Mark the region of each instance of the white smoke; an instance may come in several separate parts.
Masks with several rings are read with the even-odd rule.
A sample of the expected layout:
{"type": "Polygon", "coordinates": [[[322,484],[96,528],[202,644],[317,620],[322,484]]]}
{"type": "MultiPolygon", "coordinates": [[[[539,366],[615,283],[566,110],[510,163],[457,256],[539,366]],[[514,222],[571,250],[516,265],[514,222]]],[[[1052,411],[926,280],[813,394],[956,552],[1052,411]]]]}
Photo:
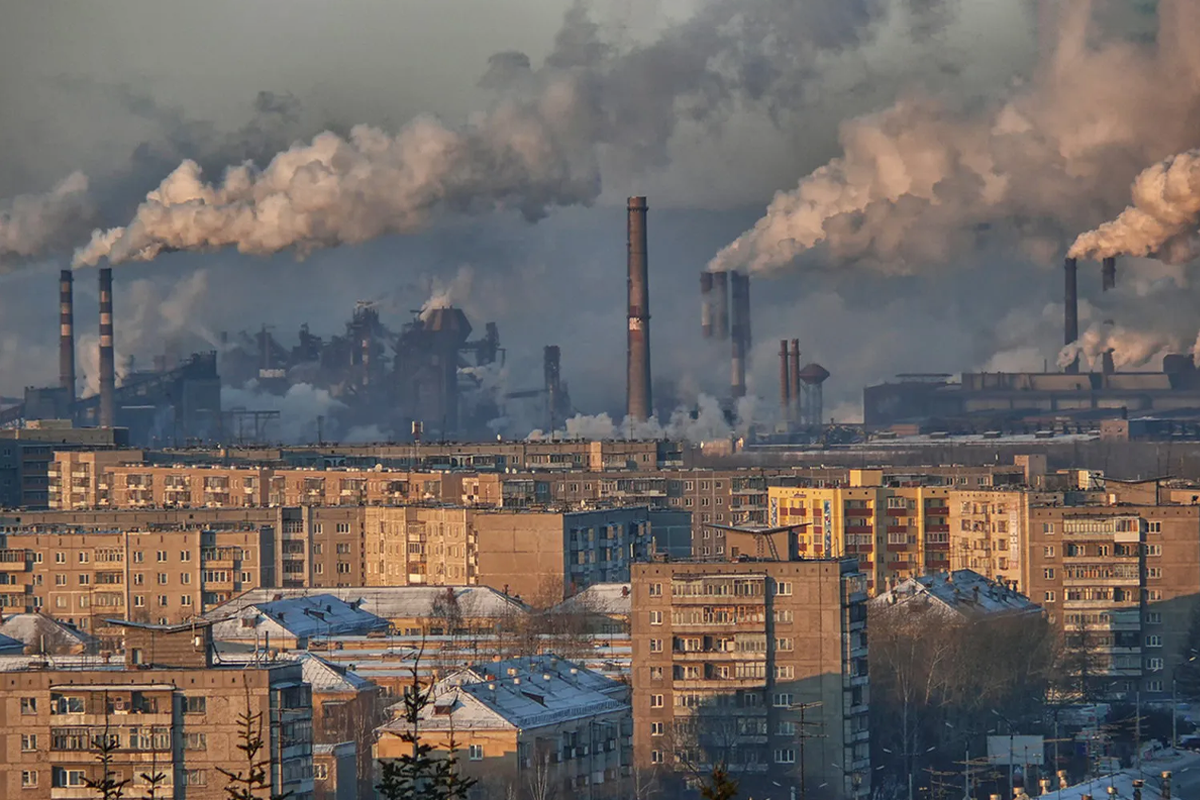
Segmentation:
{"type": "Polygon", "coordinates": [[[81,172],[72,172],[47,193],[39,195],[19,195],[9,201],[7,208],[0,208],[0,260],[11,257],[26,258],[37,257],[57,248],[69,247],[71,240],[90,225],[93,207],[88,191],[88,178],[81,172]]]}
{"type": "Polygon", "coordinates": [[[458,268],[453,278],[448,283],[434,278],[432,282],[430,297],[422,305],[420,312],[420,318],[425,321],[430,311],[437,309],[443,309],[455,306],[462,306],[470,296],[474,277],[473,271],[469,265],[463,265],[458,268]]]}
{"type": "Polygon", "coordinates": [[[1131,329],[1120,325],[1094,324],[1084,331],[1076,342],[1063,348],[1058,355],[1058,367],[1067,367],[1078,357],[1081,369],[1100,370],[1104,353],[1112,351],[1114,366],[1117,370],[1148,368],[1157,368],[1165,355],[1178,352],[1181,346],[1179,338],[1169,333],[1131,329]]]}
{"type": "MultiPolygon", "coordinates": [[[[579,414],[565,421],[564,429],[555,433],[571,439],[600,440],[626,439],[639,440],[654,440],[665,439],[701,442],[728,438],[738,431],[744,430],[750,424],[751,416],[740,416],[743,411],[749,413],[754,410],[754,401],[748,397],[738,404],[739,415],[736,426],[729,426],[717,400],[709,395],[700,395],[694,409],[682,407],[675,409],[664,426],[655,416],[643,421],[626,417],[618,425],[609,414],[587,415],[579,414]]],[[[541,429],[530,432],[528,438],[534,441],[550,437],[541,429]]]]}
{"type": "Polygon", "coordinates": [[[221,407],[227,411],[235,409],[280,411],[280,420],[268,426],[266,437],[287,444],[299,444],[316,442],[318,432],[317,417],[325,417],[323,436],[327,441],[337,441],[339,437],[335,415],[346,408],[344,404],[333,397],[328,390],[316,388],[309,384],[292,384],[284,395],[277,395],[263,390],[256,381],[250,381],[242,387],[221,387],[221,407]]]}
{"type": "Polygon", "coordinates": [[[1133,204],[1113,220],[1079,236],[1069,252],[1073,257],[1098,259],[1123,255],[1143,256],[1158,255],[1174,263],[1190,261],[1196,253],[1195,243],[1200,225],[1200,150],[1192,150],[1172,157],[1147,169],[1138,176],[1133,186],[1133,204]]]}
{"type": "MultiPolygon", "coordinates": [[[[1190,116],[1200,105],[1200,84],[1183,55],[1193,53],[1197,46],[1185,37],[1164,36],[1158,49],[1114,40],[1089,48],[1093,22],[1089,1],[1062,2],[1053,56],[1030,82],[997,101],[958,106],[944,98],[905,98],[888,110],[845,123],[840,134],[844,154],[807,176],[793,191],[777,193],[758,223],[714,257],[711,268],[770,272],[785,269],[803,253],[820,246],[832,263],[862,262],[886,272],[911,273],[931,262],[944,263],[994,238],[1044,254],[1047,242],[1059,242],[1117,204],[1131,176],[1147,162],[1184,149],[1196,140],[1190,116]]],[[[1164,33],[1195,5],[1195,0],[1164,0],[1159,9],[1164,33]]]]}

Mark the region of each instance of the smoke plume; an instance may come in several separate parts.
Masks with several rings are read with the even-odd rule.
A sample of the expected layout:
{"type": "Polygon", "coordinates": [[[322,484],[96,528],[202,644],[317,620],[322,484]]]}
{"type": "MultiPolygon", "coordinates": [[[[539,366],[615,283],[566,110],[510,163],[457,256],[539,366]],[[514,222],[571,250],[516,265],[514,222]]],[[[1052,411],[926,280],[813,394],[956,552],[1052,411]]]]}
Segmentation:
{"type": "MultiPolygon", "coordinates": [[[[759,222],[714,257],[712,268],[771,272],[785,269],[805,252],[821,247],[824,259],[837,264],[860,262],[886,272],[911,273],[931,263],[943,263],[995,240],[1037,253],[1108,216],[1120,206],[1123,188],[1145,164],[1196,144],[1195,121],[1200,101],[1195,43],[1170,28],[1195,10],[1195,0],[1163,0],[1159,12],[1161,34],[1155,47],[1111,37],[1095,47],[1089,44],[1098,33],[1089,1],[1062,2],[1058,16],[1043,8],[1045,22],[1055,21],[1055,44],[1031,81],[999,99],[964,102],[945,96],[904,98],[890,109],[843,124],[840,137],[844,154],[803,179],[795,190],[777,193],[759,222]]],[[[1184,167],[1179,161],[1173,179],[1182,183],[1184,167]]],[[[1163,220],[1178,225],[1179,212],[1163,220]]]]}
{"type": "Polygon", "coordinates": [[[1200,150],[1190,150],[1152,166],[1139,175],[1133,185],[1133,204],[1115,219],[1079,236],[1069,252],[1072,257],[1100,259],[1122,255],[1144,256],[1157,255],[1175,263],[1191,260],[1195,253],[1193,246],[1200,220],[1200,150]]]}
{"type": "MultiPolygon", "coordinates": [[[[625,417],[618,426],[607,413],[592,415],[579,414],[565,421],[565,429],[557,433],[573,439],[602,440],[621,439],[648,440],[669,439],[696,442],[711,441],[731,437],[735,431],[743,432],[752,420],[752,416],[739,417],[736,427],[728,424],[716,398],[701,394],[694,409],[683,407],[675,409],[664,426],[655,416],[646,421],[625,417]]],[[[543,430],[535,430],[528,435],[531,440],[548,438],[543,430]]]]}
{"type": "Polygon", "coordinates": [[[0,266],[4,259],[14,257],[25,259],[38,257],[56,249],[67,247],[73,237],[86,230],[91,221],[93,207],[88,194],[88,179],[82,172],[73,172],[47,193],[40,195],[20,195],[12,199],[6,209],[0,209],[0,266]]]}

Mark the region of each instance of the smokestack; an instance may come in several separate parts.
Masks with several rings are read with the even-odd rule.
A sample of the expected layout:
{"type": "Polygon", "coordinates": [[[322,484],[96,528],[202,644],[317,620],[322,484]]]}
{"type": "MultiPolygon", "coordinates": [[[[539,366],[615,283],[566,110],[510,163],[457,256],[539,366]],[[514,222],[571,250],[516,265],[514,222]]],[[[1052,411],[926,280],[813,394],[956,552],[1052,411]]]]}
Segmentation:
{"type": "Polygon", "coordinates": [[[100,393],[99,426],[108,428],[115,427],[115,372],[113,335],[112,267],[99,269],[99,310],[100,314],[99,369],[100,393]]]}
{"type": "Polygon", "coordinates": [[[732,396],[736,399],[746,395],[746,368],[745,361],[750,342],[749,319],[749,277],[733,271],[730,275],[730,303],[732,314],[730,333],[732,344],[731,375],[731,384],[732,396]]]}
{"type": "Polygon", "coordinates": [[[556,415],[560,401],[560,347],[552,346],[544,346],[544,385],[546,396],[548,423],[547,430],[552,433],[557,422],[556,415]]]}
{"type": "Polygon", "coordinates": [[[700,274],[701,298],[701,321],[702,337],[711,338],[713,334],[713,322],[712,318],[713,312],[712,303],[713,273],[705,271],[700,274]]]}
{"type": "Polygon", "coordinates": [[[1111,289],[1115,289],[1116,285],[1116,261],[1115,257],[1105,257],[1102,263],[1102,290],[1106,292],[1111,289]]]}
{"type": "Polygon", "coordinates": [[[649,322],[647,220],[648,208],[645,197],[629,197],[627,207],[628,318],[627,377],[627,415],[636,420],[647,420],[652,412],[649,322]]]}
{"type": "Polygon", "coordinates": [[[1102,373],[1106,375],[1112,375],[1115,371],[1114,350],[1110,348],[1104,351],[1102,355],[1102,373]]]}
{"type": "MultiPolygon", "coordinates": [[[[1077,260],[1073,258],[1067,258],[1064,263],[1065,284],[1064,299],[1064,345],[1070,345],[1077,341],[1079,336],[1078,325],[1077,267],[1077,260]]],[[[1078,354],[1071,364],[1066,367],[1066,373],[1077,373],[1079,369],[1079,359],[1078,354]]]]}
{"type": "Polygon", "coordinates": [[[800,381],[800,351],[798,339],[793,339],[791,343],[790,366],[790,377],[791,383],[790,388],[791,402],[790,417],[793,421],[797,421],[799,417],[799,408],[801,396],[800,381]]]}
{"type": "Polygon", "coordinates": [[[60,386],[67,394],[68,410],[74,405],[76,395],[75,347],[73,325],[73,274],[71,270],[63,270],[60,274],[60,386]]]}
{"type": "Polygon", "coordinates": [[[789,350],[788,339],[781,340],[780,351],[780,389],[781,413],[784,420],[788,420],[790,416],[791,405],[790,390],[789,365],[789,350]]]}
{"type": "Polygon", "coordinates": [[[716,339],[725,340],[729,334],[729,303],[728,272],[714,272],[712,277],[713,285],[712,313],[713,317],[713,334],[716,339]]]}

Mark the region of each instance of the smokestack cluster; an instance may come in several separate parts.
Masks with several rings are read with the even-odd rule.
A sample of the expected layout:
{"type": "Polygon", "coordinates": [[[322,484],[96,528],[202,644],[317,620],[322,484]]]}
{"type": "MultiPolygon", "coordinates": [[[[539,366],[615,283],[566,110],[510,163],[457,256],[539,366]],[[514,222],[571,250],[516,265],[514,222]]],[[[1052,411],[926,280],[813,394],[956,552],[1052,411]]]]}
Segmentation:
{"type": "MultiPolygon", "coordinates": [[[[1078,320],[1077,264],[1076,258],[1068,257],[1064,263],[1065,286],[1064,291],[1064,346],[1070,346],[1079,339],[1078,320]]],[[[1072,363],[1067,366],[1065,371],[1069,373],[1077,373],[1079,369],[1079,358],[1077,354],[1072,363]]]]}
{"type": "Polygon", "coordinates": [[[60,274],[60,385],[67,395],[68,411],[73,405],[76,398],[76,375],[73,318],[73,274],[71,270],[63,270],[60,274]]]}
{"type": "Polygon", "coordinates": [[[730,328],[732,344],[731,373],[731,388],[733,398],[737,399],[746,396],[746,358],[751,346],[750,302],[749,293],[749,276],[734,272],[729,274],[732,318],[730,328]]]}
{"type": "Polygon", "coordinates": [[[629,197],[627,205],[628,322],[627,369],[627,416],[634,420],[645,421],[652,415],[651,376],[649,325],[647,219],[648,206],[645,197],[629,197]]]}
{"type": "Polygon", "coordinates": [[[108,267],[99,269],[99,310],[100,314],[99,333],[99,371],[100,393],[99,426],[108,428],[115,427],[115,367],[113,337],[112,269],[108,267]]]}

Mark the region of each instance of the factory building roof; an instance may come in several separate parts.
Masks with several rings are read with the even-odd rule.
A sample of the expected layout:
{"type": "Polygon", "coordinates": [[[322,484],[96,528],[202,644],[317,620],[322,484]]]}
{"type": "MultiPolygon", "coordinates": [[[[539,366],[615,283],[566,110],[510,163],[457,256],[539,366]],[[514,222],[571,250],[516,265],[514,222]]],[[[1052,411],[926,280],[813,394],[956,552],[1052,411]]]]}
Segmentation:
{"type": "Polygon", "coordinates": [[[931,612],[943,615],[970,618],[980,615],[1038,613],[1042,609],[1026,597],[1002,584],[991,580],[971,570],[958,570],[950,573],[932,573],[908,579],[876,597],[871,603],[878,605],[904,606],[908,610],[920,613],[931,612]]]}
{"type": "MultiPolygon", "coordinates": [[[[626,685],[552,656],[543,655],[530,658],[519,658],[469,667],[447,677],[434,686],[434,700],[421,711],[420,726],[426,730],[532,729],[607,713],[619,713],[630,709],[626,685]]],[[[382,733],[402,734],[408,727],[407,721],[399,719],[380,727],[382,733]]]]}
{"type": "Polygon", "coordinates": [[[363,634],[373,631],[386,631],[390,625],[387,621],[363,609],[358,602],[347,602],[330,594],[317,594],[248,604],[235,609],[229,608],[236,600],[218,607],[206,615],[213,623],[213,637],[219,640],[240,640],[270,635],[278,637],[308,638],[363,634]]]}
{"type": "MultiPolygon", "coordinates": [[[[360,587],[323,590],[319,594],[349,603],[358,602],[360,610],[388,620],[427,617],[436,598],[445,596],[447,590],[453,591],[464,618],[498,618],[527,613],[528,608],[518,600],[489,587],[478,586],[399,586],[395,587],[360,587]]],[[[279,600],[302,598],[315,594],[313,589],[267,589],[252,590],[210,611],[206,616],[215,619],[235,614],[247,606],[279,600]]]]}

